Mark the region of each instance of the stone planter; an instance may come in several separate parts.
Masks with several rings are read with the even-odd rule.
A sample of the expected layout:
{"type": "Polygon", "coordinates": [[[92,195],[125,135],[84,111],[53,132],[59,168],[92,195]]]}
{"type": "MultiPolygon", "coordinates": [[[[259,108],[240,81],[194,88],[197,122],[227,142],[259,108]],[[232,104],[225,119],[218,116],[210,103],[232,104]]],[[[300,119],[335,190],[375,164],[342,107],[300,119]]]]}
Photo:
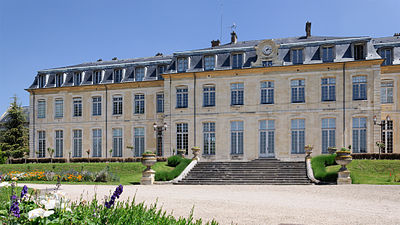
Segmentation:
{"type": "Polygon", "coordinates": [[[306,158],[311,156],[309,155],[311,155],[313,150],[313,146],[311,145],[307,145],[304,147],[306,155],[306,158]]]}
{"type": "Polygon", "coordinates": [[[192,159],[195,160],[199,160],[200,151],[200,147],[192,147],[192,152],[194,156],[192,159]]]}
{"type": "Polygon", "coordinates": [[[347,184],[351,184],[350,172],[347,168],[346,165],[348,165],[352,160],[351,152],[348,150],[339,150],[341,151],[337,151],[336,154],[335,160],[337,164],[341,165],[341,167],[338,173],[338,177],[337,182],[338,185],[347,184]]]}
{"type": "Polygon", "coordinates": [[[186,150],[187,149],[178,149],[177,152],[177,154],[181,156],[183,158],[185,158],[186,150]]]}
{"type": "Polygon", "coordinates": [[[328,149],[327,149],[329,154],[334,154],[337,150],[337,148],[335,147],[328,147],[328,149]]]}
{"type": "Polygon", "coordinates": [[[155,171],[151,169],[151,165],[152,167],[156,162],[157,161],[156,156],[155,154],[150,154],[144,153],[146,154],[142,154],[142,164],[147,167],[146,168],[143,172],[142,174],[141,183],[143,185],[150,185],[154,183],[154,179],[155,171]]]}

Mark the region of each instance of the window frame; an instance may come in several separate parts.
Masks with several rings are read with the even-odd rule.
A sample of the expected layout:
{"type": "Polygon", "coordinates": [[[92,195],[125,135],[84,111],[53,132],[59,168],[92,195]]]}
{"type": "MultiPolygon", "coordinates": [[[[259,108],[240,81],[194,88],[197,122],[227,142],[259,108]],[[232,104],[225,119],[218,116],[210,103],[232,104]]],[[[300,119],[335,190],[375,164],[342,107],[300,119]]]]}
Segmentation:
{"type": "Polygon", "coordinates": [[[216,123],[214,122],[203,122],[203,154],[206,155],[215,155],[216,153],[216,123]]]}
{"type": "Polygon", "coordinates": [[[333,45],[324,45],[322,46],[321,47],[321,59],[323,63],[327,63],[334,62],[335,58],[335,46],[333,45]],[[331,49],[331,58],[327,57],[329,56],[329,51],[328,54],[327,52],[328,56],[325,56],[325,52],[324,50],[326,49],[331,49]]]}
{"type": "Polygon", "coordinates": [[[176,89],[176,108],[182,109],[183,108],[188,108],[188,90],[189,90],[188,86],[177,86],[176,89]],[[184,91],[185,90],[187,91],[184,91]]]}
{"type": "Polygon", "coordinates": [[[46,157],[46,131],[44,130],[38,130],[38,152],[37,156],[38,158],[42,158],[46,157]]]}
{"type": "Polygon", "coordinates": [[[134,127],[133,129],[134,141],[133,139],[134,145],[134,156],[137,157],[141,157],[144,152],[146,148],[146,143],[145,134],[146,132],[145,127],[140,126],[138,127],[134,127]]]}
{"type": "Polygon", "coordinates": [[[267,119],[263,120],[260,120],[259,123],[259,152],[260,156],[274,157],[275,153],[275,124],[275,120],[273,119],[267,119]]]}
{"type": "Polygon", "coordinates": [[[72,157],[77,158],[78,156],[78,158],[83,156],[83,151],[82,153],[83,145],[83,133],[82,129],[73,129],[72,132],[72,157]]]}
{"type": "Polygon", "coordinates": [[[323,102],[327,102],[336,101],[336,77],[322,77],[321,80],[321,101],[323,102]],[[324,87],[326,90],[327,95],[324,95],[324,87]],[[326,80],[326,83],[324,83],[324,80],[326,80]],[[334,81],[332,84],[332,80],[334,81]],[[330,90],[334,89],[333,90],[333,91],[330,90]],[[324,98],[325,97],[327,98],[324,98]]]}
{"type": "Polygon", "coordinates": [[[189,57],[177,57],[176,64],[177,71],[178,73],[182,73],[187,72],[188,69],[190,64],[189,65],[190,61],[189,63],[189,57]],[[182,63],[182,68],[180,68],[181,66],[182,63]]]}
{"type": "Polygon", "coordinates": [[[230,121],[230,136],[231,134],[230,143],[230,150],[231,148],[230,154],[233,155],[243,155],[244,153],[244,121],[240,120],[236,120],[234,121],[230,121]]]}
{"type": "Polygon", "coordinates": [[[305,48],[294,48],[290,50],[291,54],[291,60],[293,65],[300,65],[304,63],[304,52],[305,48]],[[301,56],[301,60],[299,60],[298,56],[301,56]],[[301,51],[301,54],[297,53],[300,51],[301,51]],[[294,60],[296,59],[296,61],[294,60]],[[296,55],[296,58],[295,57],[296,55]]]}
{"type": "Polygon", "coordinates": [[[393,97],[395,93],[393,92],[395,91],[394,84],[394,80],[390,79],[384,79],[386,80],[381,80],[381,104],[393,104],[394,102],[394,97],[393,97]],[[392,86],[389,86],[390,85],[392,86]]]}
{"type": "Polygon", "coordinates": [[[143,93],[138,93],[134,94],[134,114],[144,114],[146,110],[145,109],[145,94],[143,93]]]}
{"type": "Polygon", "coordinates": [[[92,116],[101,116],[102,114],[102,96],[92,96],[92,116]],[[99,99],[99,101],[95,101],[95,99],[99,99]]]}
{"type": "Polygon", "coordinates": [[[164,93],[162,92],[158,93],[156,93],[156,113],[164,113],[164,93]],[[162,96],[161,98],[158,96],[162,96]]]}
{"type": "Polygon", "coordinates": [[[73,117],[82,117],[83,105],[82,97],[73,97],[72,101],[73,105],[73,107],[72,114],[73,112],[73,117]],[[80,102],[77,101],[80,100],[80,102]]]}
{"type": "Polygon", "coordinates": [[[64,73],[59,73],[55,74],[55,86],[58,87],[62,87],[62,86],[64,82],[64,73]]]}
{"type": "Polygon", "coordinates": [[[306,98],[305,93],[306,95],[305,88],[305,79],[301,78],[299,79],[294,79],[290,80],[291,98],[291,103],[305,103],[306,98]],[[298,82],[298,84],[293,85],[295,84],[292,82],[298,82]],[[296,90],[296,92],[293,91],[296,90]]]}
{"type": "Polygon", "coordinates": [[[124,140],[123,135],[123,128],[117,127],[113,128],[112,129],[112,143],[113,149],[111,158],[112,157],[122,157],[123,155],[123,144],[124,140]],[[120,133],[116,133],[117,130],[121,132],[120,133]],[[117,144],[119,146],[116,148],[117,144]],[[115,135],[118,134],[118,136],[115,135]]]}
{"type": "Polygon", "coordinates": [[[244,105],[244,97],[245,99],[244,92],[244,82],[237,82],[233,83],[230,83],[231,104],[231,106],[237,106],[244,105]]]}
{"type": "Polygon", "coordinates": [[[216,55],[204,55],[203,58],[203,67],[205,71],[208,71],[215,70],[216,67],[217,57],[216,55]],[[211,58],[211,60],[209,60],[207,59],[211,58]],[[212,63],[210,64],[207,63],[212,63]]]}
{"type": "Polygon", "coordinates": [[[40,119],[45,119],[46,117],[46,100],[44,99],[38,99],[37,104],[37,118],[40,119]]]}
{"type": "Polygon", "coordinates": [[[321,153],[323,154],[327,154],[328,152],[328,148],[331,147],[336,147],[336,118],[328,117],[326,118],[322,118],[321,121],[321,140],[322,148],[321,153]],[[326,133],[326,143],[324,137],[325,134],[323,133],[326,133]]]}
{"type": "Polygon", "coordinates": [[[393,51],[394,53],[393,48],[387,47],[383,47],[378,50],[379,54],[383,60],[384,59],[386,59],[382,62],[381,66],[382,64],[382,66],[393,65],[393,55],[394,57],[393,53],[393,51]],[[387,51],[391,51],[389,53],[389,59],[387,56],[387,51]]]}
{"type": "Polygon", "coordinates": [[[93,76],[92,81],[94,85],[96,84],[100,84],[102,80],[102,70],[96,70],[94,71],[93,72],[93,76]]]}
{"type": "Polygon", "coordinates": [[[137,66],[139,67],[135,67],[135,81],[144,81],[146,76],[146,67],[142,66],[137,66]],[[140,74],[140,78],[139,76],[140,74]]]}
{"type": "Polygon", "coordinates": [[[304,154],[305,152],[305,147],[304,149],[305,144],[306,134],[306,127],[305,122],[306,122],[304,118],[298,118],[296,119],[292,119],[291,122],[291,150],[291,154],[304,154]]]}
{"type": "Polygon", "coordinates": [[[47,75],[43,74],[39,75],[38,76],[38,87],[40,88],[44,88],[46,86],[47,82],[47,75]]]}
{"type": "Polygon", "coordinates": [[[355,61],[364,60],[366,59],[366,52],[367,54],[366,47],[366,43],[362,42],[364,43],[354,43],[353,46],[353,58],[355,61]],[[362,48],[359,48],[362,50],[361,54],[362,52],[361,56],[359,56],[358,49],[361,45],[362,48]]]}
{"type": "Polygon", "coordinates": [[[353,117],[352,120],[352,152],[355,153],[367,153],[368,151],[368,144],[367,140],[368,136],[367,131],[368,124],[367,123],[367,117],[353,117]],[[362,125],[362,121],[360,120],[364,120],[364,122],[365,126],[362,125]],[[365,149],[363,149],[361,145],[364,145],[365,149]],[[364,139],[362,139],[362,135],[364,135],[364,139]],[[358,120],[358,123],[355,121],[358,120]]]}
{"type": "Polygon", "coordinates": [[[55,149],[54,153],[54,157],[57,158],[63,157],[64,143],[64,131],[62,130],[55,130],[54,139],[54,145],[55,149]]]}
{"type": "Polygon", "coordinates": [[[216,85],[214,84],[206,84],[204,85],[203,86],[203,107],[212,107],[216,106],[216,85]]]}
{"type": "Polygon", "coordinates": [[[73,86],[80,86],[82,83],[82,72],[74,72],[73,75],[73,86]]]}
{"type": "Polygon", "coordinates": [[[239,69],[243,68],[244,64],[245,53],[243,52],[236,52],[231,54],[231,66],[232,64],[231,68],[234,69],[239,69]],[[237,55],[241,55],[241,61],[239,66],[239,59],[234,60],[236,59],[234,58],[239,56],[237,55]]]}
{"type": "Polygon", "coordinates": [[[176,123],[176,144],[177,150],[181,149],[185,149],[186,151],[186,155],[188,154],[189,138],[189,124],[185,122],[178,122],[180,123],[176,123]]]}
{"type": "Polygon", "coordinates": [[[117,94],[112,96],[112,115],[114,116],[118,116],[123,115],[123,96],[119,94],[117,94]]]}
{"type": "Polygon", "coordinates": [[[64,99],[62,98],[55,98],[54,103],[54,118],[56,119],[60,119],[64,117],[64,99]],[[61,100],[61,104],[60,102],[61,100]]]}
{"type": "Polygon", "coordinates": [[[102,129],[100,128],[93,128],[92,131],[92,149],[93,149],[92,153],[92,157],[102,157],[102,129]]]}
{"type": "Polygon", "coordinates": [[[382,139],[385,146],[382,150],[384,150],[380,153],[393,153],[393,144],[394,136],[393,138],[394,130],[394,121],[392,120],[383,120],[382,119],[381,124],[383,124],[382,128],[382,132],[381,135],[382,135],[381,139],[382,139]]]}
{"type": "Polygon", "coordinates": [[[267,81],[261,81],[260,84],[260,104],[274,104],[274,94],[275,82],[270,80],[265,80],[267,81]],[[266,84],[265,86],[263,85],[266,84]]]}
{"type": "Polygon", "coordinates": [[[356,76],[352,76],[352,100],[356,101],[361,100],[367,100],[368,98],[368,76],[366,75],[354,75],[356,76]],[[363,80],[359,80],[363,77],[365,77],[365,81],[363,80]],[[362,93],[365,93],[365,96],[362,96],[362,93]],[[355,88],[358,91],[356,92],[355,93],[355,88]],[[358,95],[355,94],[359,93],[358,94],[358,95]]]}

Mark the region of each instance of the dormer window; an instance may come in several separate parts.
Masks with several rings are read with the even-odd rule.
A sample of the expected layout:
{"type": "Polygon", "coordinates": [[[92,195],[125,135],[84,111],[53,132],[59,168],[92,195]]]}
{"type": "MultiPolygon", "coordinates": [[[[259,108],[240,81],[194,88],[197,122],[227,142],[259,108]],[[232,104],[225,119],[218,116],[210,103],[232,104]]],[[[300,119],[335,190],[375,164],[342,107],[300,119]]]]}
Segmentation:
{"type": "Polygon", "coordinates": [[[364,46],[366,46],[362,43],[357,43],[359,44],[354,44],[354,60],[363,60],[365,59],[364,46]]]}
{"type": "Polygon", "coordinates": [[[44,88],[46,83],[46,75],[39,75],[38,80],[39,80],[38,85],[39,83],[39,88],[44,88]]]}
{"type": "Polygon", "coordinates": [[[293,65],[299,64],[303,64],[303,49],[293,49],[292,52],[292,61],[293,65]]]}
{"type": "Polygon", "coordinates": [[[162,80],[163,79],[161,75],[165,73],[166,69],[166,65],[160,65],[159,67],[158,65],[157,72],[157,78],[158,80],[162,80]]]}
{"type": "Polygon", "coordinates": [[[80,72],[75,72],[73,78],[73,82],[74,86],[79,86],[81,84],[82,80],[82,73],[80,72]]]}
{"type": "Polygon", "coordinates": [[[136,77],[135,81],[143,81],[145,76],[145,68],[143,67],[139,67],[135,68],[135,70],[136,77]]]}
{"type": "Polygon", "coordinates": [[[94,71],[93,76],[93,84],[99,84],[101,82],[102,72],[103,71],[94,71]]]}
{"type": "Polygon", "coordinates": [[[204,56],[204,70],[214,70],[215,68],[215,55],[211,55],[207,56],[204,56]]]}
{"type": "Polygon", "coordinates": [[[188,58],[186,58],[180,57],[182,58],[178,58],[177,61],[177,71],[180,72],[186,72],[188,68],[188,58]]]}
{"type": "Polygon", "coordinates": [[[322,61],[325,62],[333,62],[334,58],[333,53],[333,46],[323,46],[322,49],[322,61]]]}
{"type": "Polygon", "coordinates": [[[237,53],[232,55],[232,69],[238,69],[242,68],[243,64],[243,54],[241,53],[237,53]]]}
{"type": "Polygon", "coordinates": [[[392,57],[392,49],[390,48],[381,48],[383,49],[379,49],[379,55],[383,58],[381,59],[385,59],[382,64],[384,66],[388,65],[392,65],[393,62],[392,57]]]}
{"type": "Polygon", "coordinates": [[[114,70],[114,83],[120,83],[122,80],[122,69],[118,69],[114,70]]]}
{"type": "Polygon", "coordinates": [[[62,73],[56,74],[56,78],[55,76],[56,82],[56,87],[61,87],[63,83],[64,78],[64,74],[62,73]]]}

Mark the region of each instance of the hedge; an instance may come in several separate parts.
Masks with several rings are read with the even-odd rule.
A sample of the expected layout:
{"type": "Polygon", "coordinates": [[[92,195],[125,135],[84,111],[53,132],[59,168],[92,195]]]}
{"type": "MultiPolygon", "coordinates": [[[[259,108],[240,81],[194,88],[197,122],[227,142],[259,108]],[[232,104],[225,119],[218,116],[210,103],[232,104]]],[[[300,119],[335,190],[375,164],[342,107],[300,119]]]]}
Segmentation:
{"type": "Polygon", "coordinates": [[[353,153],[351,155],[353,159],[376,159],[393,160],[400,160],[400,154],[398,153],[380,153],[382,154],[376,153],[353,153]]]}
{"type": "Polygon", "coordinates": [[[190,159],[183,158],[179,156],[172,156],[168,158],[167,163],[168,161],[167,165],[175,165],[175,167],[173,170],[169,171],[161,171],[156,173],[155,176],[155,180],[158,181],[167,181],[172,180],[180,175],[186,167],[190,164],[192,160],[190,159]]]}
{"type": "MultiPolygon", "coordinates": [[[[75,157],[69,159],[69,162],[74,163],[81,163],[92,162],[90,163],[99,162],[141,162],[142,157],[130,157],[126,158],[120,157],[105,158],[95,157],[75,157]]],[[[11,159],[11,163],[14,164],[33,163],[50,163],[52,159],[48,158],[30,158],[26,159],[21,158],[17,159],[11,159]]],[[[53,163],[63,163],[68,162],[67,158],[53,158],[53,163]]],[[[157,161],[160,162],[164,162],[168,159],[165,157],[157,157],[157,161]]]]}
{"type": "Polygon", "coordinates": [[[327,166],[336,165],[335,159],[336,155],[337,154],[333,154],[331,155],[320,155],[312,158],[311,160],[312,168],[314,173],[314,177],[319,180],[327,182],[336,182],[338,176],[337,172],[327,172],[326,169],[327,166]]]}

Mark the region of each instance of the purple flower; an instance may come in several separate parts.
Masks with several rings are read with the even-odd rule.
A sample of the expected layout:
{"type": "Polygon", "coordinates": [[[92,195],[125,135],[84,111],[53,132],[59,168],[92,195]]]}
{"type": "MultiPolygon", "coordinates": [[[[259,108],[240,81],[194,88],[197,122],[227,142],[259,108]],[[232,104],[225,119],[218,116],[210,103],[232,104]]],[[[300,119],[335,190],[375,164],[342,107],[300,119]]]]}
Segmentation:
{"type": "Polygon", "coordinates": [[[119,198],[123,191],[123,186],[120,184],[116,189],[111,197],[110,201],[107,202],[106,200],[105,205],[108,209],[109,208],[114,205],[116,197],[117,198],[119,198]]]}
{"type": "Polygon", "coordinates": [[[26,185],[24,185],[22,190],[21,193],[21,199],[28,193],[28,189],[26,185]]]}
{"type": "Polygon", "coordinates": [[[20,216],[19,202],[16,200],[17,198],[14,194],[11,198],[12,202],[12,204],[10,208],[10,211],[13,215],[14,216],[19,218],[20,216]]]}

